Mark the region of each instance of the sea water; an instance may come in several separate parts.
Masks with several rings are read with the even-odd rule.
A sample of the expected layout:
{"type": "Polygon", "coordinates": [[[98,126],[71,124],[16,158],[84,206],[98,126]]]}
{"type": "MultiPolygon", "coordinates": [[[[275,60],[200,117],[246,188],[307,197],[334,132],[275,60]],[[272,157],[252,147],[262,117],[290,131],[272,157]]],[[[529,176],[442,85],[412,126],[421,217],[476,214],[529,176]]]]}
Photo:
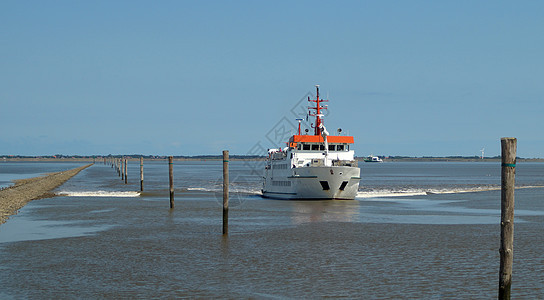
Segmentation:
{"type": "MultiPolygon", "coordinates": [[[[229,236],[222,236],[222,161],[178,161],[174,162],[175,208],[169,209],[168,163],[164,161],[146,161],[144,167],[144,192],[140,192],[139,162],[129,162],[127,185],[111,166],[98,163],[84,170],[55,191],[58,197],[31,202],[0,227],[0,298],[184,298],[304,298],[327,297],[365,298],[495,298],[498,290],[500,223],[500,163],[480,162],[425,162],[361,163],[361,183],[357,198],[352,201],[291,201],[260,198],[263,162],[230,161],[230,191],[229,236]]],[[[542,298],[544,290],[544,163],[518,163],[516,170],[515,236],[512,298],[542,298]]],[[[25,174],[31,174],[58,171],[59,164],[19,163],[25,174]]],[[[59,167],[68,169],[84,164],[70,163],[59,167]]]]}
{"type": "Polygon", "coordinates": [[[17,162],[0,160],[0,188],[5,188],[14,185],[14,180],[25,179],[45,175],[45,173],[49,173],[63,171],[71,168],[75,168],[82,164],[72,163],[44,162],[28,163],[30,162],[17,162]]]}

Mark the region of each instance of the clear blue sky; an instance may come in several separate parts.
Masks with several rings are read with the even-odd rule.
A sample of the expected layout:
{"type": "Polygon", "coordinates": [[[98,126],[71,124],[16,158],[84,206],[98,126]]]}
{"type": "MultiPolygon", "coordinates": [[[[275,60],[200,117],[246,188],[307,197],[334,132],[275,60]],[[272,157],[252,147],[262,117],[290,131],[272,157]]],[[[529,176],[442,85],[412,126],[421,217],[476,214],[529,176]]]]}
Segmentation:
{"type": "Polygon", "coordinates": [[[218,154],[226,148],[233,154],[246,154],[256,149],[277,146],[270,133],[295,119],[291,109],[320,83],[322,95],[329,98],[329,113],[325,121],[330,133],[339,127],[355,137],[357,154],[426,156],[479,155],[483,146],[487,157],[500,154],[500,137],[518,137],[518,155],[524,157],[544,157],[544,1],[166,1],[4,1],[0,3],[0,155],[99,154],[144,154],[177,155],[218,154]]]}

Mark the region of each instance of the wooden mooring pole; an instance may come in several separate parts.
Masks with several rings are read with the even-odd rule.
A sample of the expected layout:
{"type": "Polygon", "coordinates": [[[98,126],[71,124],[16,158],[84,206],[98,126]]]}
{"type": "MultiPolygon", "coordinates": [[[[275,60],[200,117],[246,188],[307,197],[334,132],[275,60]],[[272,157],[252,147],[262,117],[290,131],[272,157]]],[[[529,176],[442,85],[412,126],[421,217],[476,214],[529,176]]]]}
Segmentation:
{"type": "Polygon", "coordinates": [[[143,179],[144,181],[143,168],[143,157],[140,157],[140,190],[143,191],[144,189],[144,183],[143,179]]]}
{"type": "Polygon", "coordinates": [[[510,299],[511,289],[511,283],[513,259],[514,221],[514,203],[515,181],[516,156],[517,146],[517,138],[501,138],[502,165],[501,174],[501,239],[499,252],[500,256],[499,299],[510,299]]]}
{"type": "Polygon", "coordinates": [[[224,149],[223,154],[223,235],[228,235],[228,213],[229,207],[228,209],[229,199],[229,151],[224,149]]]}
{"type": "Polygon", "coordinates": [[[125,174],[124,171],[125,170],[124,167],[123,162],[124,164],[124,160],[122,157],[120,160],[120,167],[121,179],[123,182],[125,174]]]}
{"type": "Polygon", "coordinates": [[[125,158],[124,163],[124,175],[125,173],[124,179],[124,183],[127,184],[128,171],[127,162],[128,164],[128,160],[129,159],[125,158]]]}
{"type": "Polygon", "coordinates": [[[169,163],[169,179],[170,197],[170,208],[173,209],[174,207],[174,196],[173,177],[173,157],[171,156],[170,155],[168,159],[169,163]]]}

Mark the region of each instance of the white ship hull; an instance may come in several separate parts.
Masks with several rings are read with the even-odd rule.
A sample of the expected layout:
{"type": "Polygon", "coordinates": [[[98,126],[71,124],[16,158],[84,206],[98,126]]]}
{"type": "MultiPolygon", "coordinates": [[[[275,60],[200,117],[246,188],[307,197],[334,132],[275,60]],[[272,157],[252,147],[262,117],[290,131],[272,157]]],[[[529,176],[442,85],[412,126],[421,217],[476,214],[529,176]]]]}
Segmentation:
{"type": "Polygon", "coordinates": [[[308,200],[319,199],[338,199],[353,200],[357,194],[360,178],[360,169],[357,167],[341,166],[323,166],[319,167],[310,167],[296,168],[285,170],[277,170],[285,172],[272,172],[268,173],[268,178],[265,178],[265,182],[262,193],[264,197],[280,199],[304,199],[308,200]]]}

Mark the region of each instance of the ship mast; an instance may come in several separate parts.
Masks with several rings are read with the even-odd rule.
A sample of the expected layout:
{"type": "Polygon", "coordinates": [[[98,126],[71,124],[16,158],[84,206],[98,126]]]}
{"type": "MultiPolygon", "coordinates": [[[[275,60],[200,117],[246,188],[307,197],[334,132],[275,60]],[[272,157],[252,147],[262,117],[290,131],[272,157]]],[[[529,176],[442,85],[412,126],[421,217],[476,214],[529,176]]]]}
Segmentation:
{"type": "Polygon", "coordinates": [[[327,109],[327,106],[321,106],[321,102],[328,102],[328,100],[324,100],[319,98],[319,85],[316,85],[316,93],[317,95],[315,100],[309,98],[308,96],[308,101],[311,102],[315,102],[317,106],[313,107],[309,107],[307,108],[315,110],[315,113],[309,113],[310,116],[314,116],[316,117],[316,121],[314,125],[315,135],[321,135],[321,128],[322,121],[321,117],[323,117],[323,114],[321,113],[321,109],[327,109]]]}

